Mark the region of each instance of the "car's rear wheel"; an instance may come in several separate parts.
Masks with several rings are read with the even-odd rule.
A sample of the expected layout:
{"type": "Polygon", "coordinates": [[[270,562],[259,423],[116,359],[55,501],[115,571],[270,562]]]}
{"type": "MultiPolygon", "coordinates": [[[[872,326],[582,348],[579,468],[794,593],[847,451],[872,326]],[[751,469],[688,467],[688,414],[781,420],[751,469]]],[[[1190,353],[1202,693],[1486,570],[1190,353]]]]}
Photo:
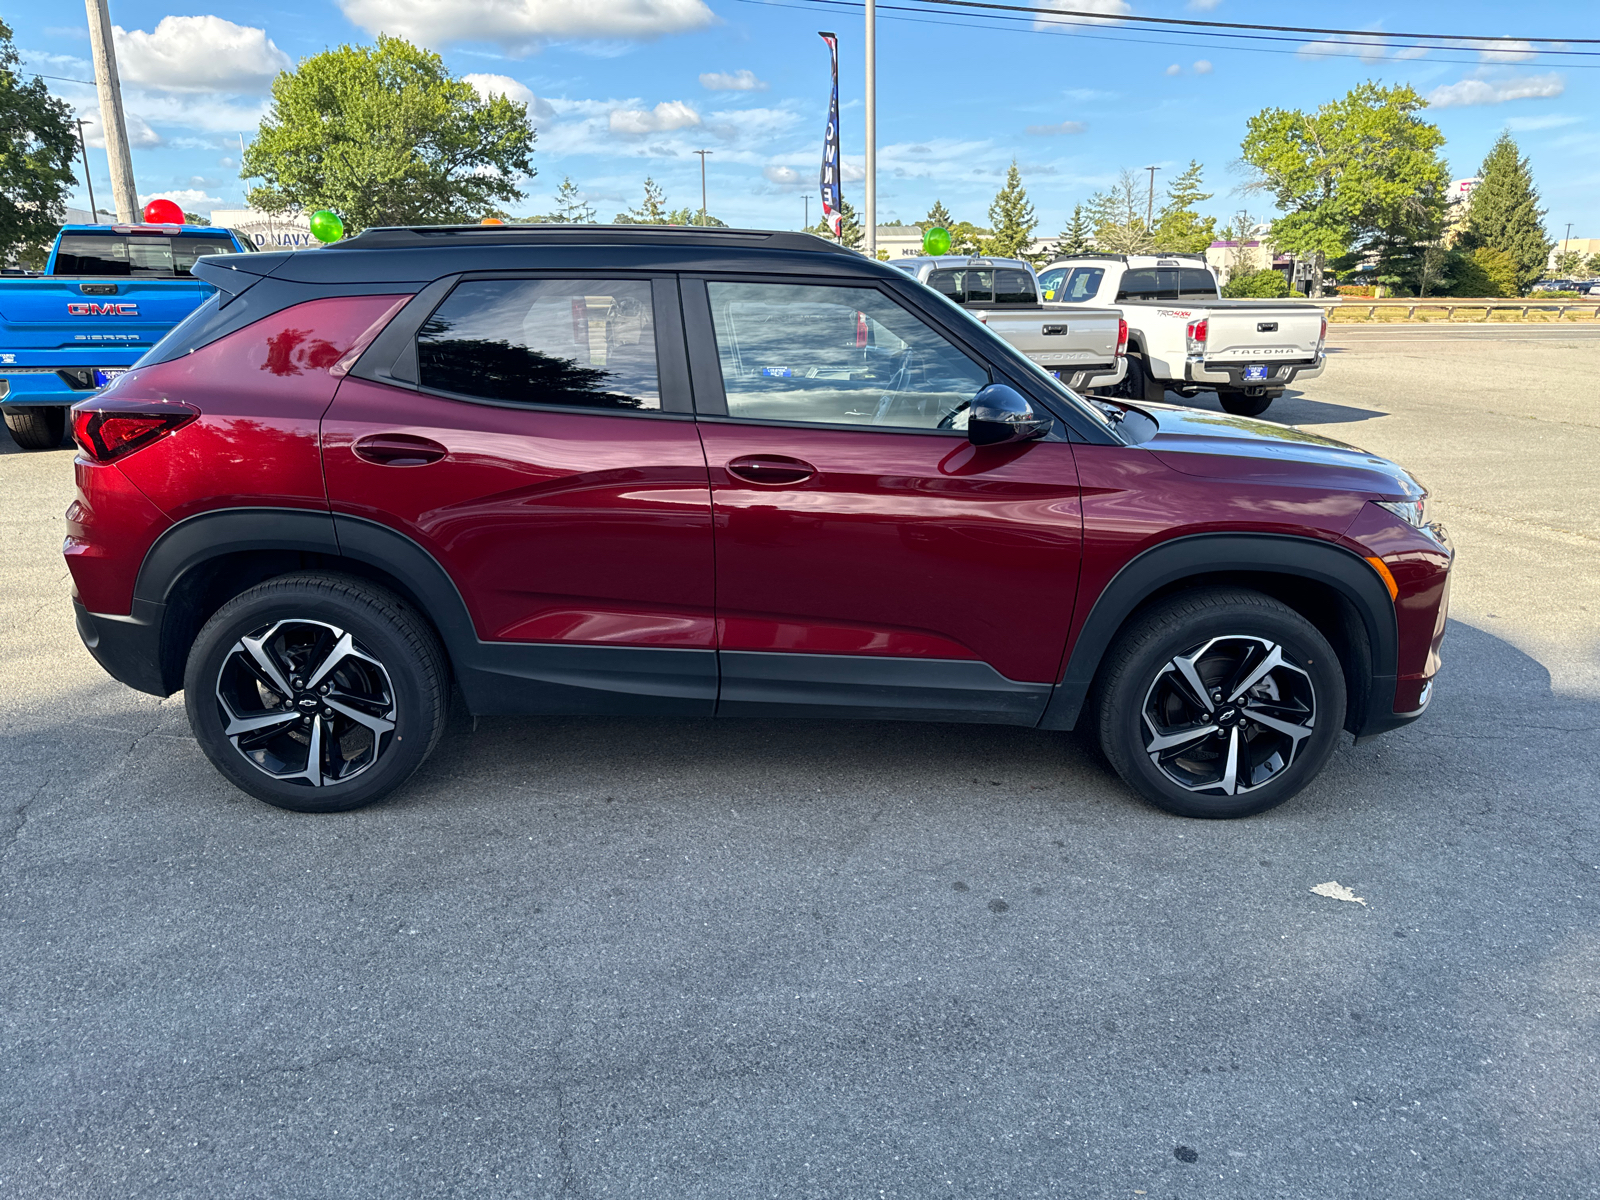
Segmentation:
{"type": "Polygon", "coordinates": [[[1151,608],[1122,633],[1105,660],[1097,685],[1094,708],[1100,744],[1111,764],[1134,790],[1155,805],[1180,816],[1232,819],[1261,812],[1288,800],[1314,778],[1333,751],[1345,715],[1346,691],[1342,669],[1332,648],[1310,621],[1272,598],[1248,590],[1213,588],[1183,593],[1151,608]]]}
{"type": "Polygon", "coordinates": [[[1153,376],[1144,357],[1139,354],[1128,354],[1126,373],[1118,393],[1127,399],[1146,402],[1163,402],[1165,398],[1165,385],[1153,376]]]}
{"type": "Polygon", "coordinates": [[[358,578],[309,573],[278,577],[251,588],[224,604],[200,631],[189,654],[185,676],[186,707],[194,734],[212,764],[245,793],[279,807],[305,812],[345,811],[373,803],[404,783],[426,758],[444,731],[449,683],[445,658],[431,629],[419,614],[393,593],[358,578]]]}
{"type": "Polygon", "coordinates": [[[59,448],[64,440],[68,410],[64,407],[42,406],[6,406],[3,411],[5,425],[13,440],[20,448],[28,450],[45,450],[59,448]]]}
{"type": "Polygon", "coordinates": [[[1267,410],[1274,398],[1271,394],[1249,395],[1241,390],[1222,389],[1218,391],[1219,403],[1224,410],[1234,415],[1249,416],[1258,416],[1267,410]]]}

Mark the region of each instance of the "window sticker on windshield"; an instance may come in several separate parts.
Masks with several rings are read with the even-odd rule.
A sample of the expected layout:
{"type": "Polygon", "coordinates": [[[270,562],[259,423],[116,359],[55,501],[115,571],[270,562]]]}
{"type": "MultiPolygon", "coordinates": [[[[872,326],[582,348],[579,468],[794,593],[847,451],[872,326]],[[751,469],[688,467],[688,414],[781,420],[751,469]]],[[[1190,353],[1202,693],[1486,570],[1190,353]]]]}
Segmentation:
{"type": "Polygon", "coordinates": [[[791,368],[785,367],[763,367],[762,374],[769,377],[791,377],[793,373],[791,368]]]}

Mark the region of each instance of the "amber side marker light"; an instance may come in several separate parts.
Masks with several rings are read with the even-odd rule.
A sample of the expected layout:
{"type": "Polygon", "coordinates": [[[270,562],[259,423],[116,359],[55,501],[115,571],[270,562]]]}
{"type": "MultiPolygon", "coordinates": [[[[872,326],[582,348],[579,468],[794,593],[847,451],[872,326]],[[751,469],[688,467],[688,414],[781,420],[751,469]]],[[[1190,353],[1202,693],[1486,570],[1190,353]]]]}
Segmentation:
{"type": "Polygon", "coordinates": [[[1365,559],[1378,573],[1385,585],[1392,601],[1397,600],[1398,590],[1397,583],[1388,567],[1381,558],[1368,555],[1365,559]]]}

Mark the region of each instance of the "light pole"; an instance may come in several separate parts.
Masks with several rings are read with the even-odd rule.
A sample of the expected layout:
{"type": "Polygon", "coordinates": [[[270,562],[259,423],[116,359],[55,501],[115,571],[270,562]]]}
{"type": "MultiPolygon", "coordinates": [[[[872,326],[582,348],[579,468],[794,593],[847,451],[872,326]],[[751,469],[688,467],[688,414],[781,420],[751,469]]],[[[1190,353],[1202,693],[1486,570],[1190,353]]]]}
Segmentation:
{"type": "Polygon", "coordinates": [[[91,224],[98,223],[98,219],[90,175],[90,166],[86,151],[86,145],[83,132],[83,127],[87,122],[83,119],[77,119],[75,123],[77,128],[80,149],[85,171],[85,181],[90,207],[91,224]]]}
{"type": "Polygon", "coordinates": [[[865,54],[866,58],[865,119],[866,126],[865,151],[865,230],[864,251],[868,258],[876,259],[876,139],[875,118],[876,114],[875,95],[875,0],[865,0],[865,54]]]}
{"type": "Polygon", "coordinates": [[[707,212],[706,187],[706,156],[715,152],[705,149],[692,151],[701,157],[702,175],[702,187],[701,226],[705,227],[707,212]]]}
{"type": "Polygon", "coordinates": [[[139,219],[138,199],[133,175],[107,0],[85,0],[105,145],[113,189],[114,202],[118,221],[131,224],[139,219]]]}
{"type": "Polygon", "coordinates": [[[1147,232],[1151,229],[1153,218],[1153,185],[1154,175],[1160,168],[1156,166],[1148,166],[1144,168],[1149,172],[1149,193],[1147,201],[1147,219],[1146,224],[1147,232]]]}
{"type": "Polygon", "coordinates": [[[802,231],[809,230],[809,192],[803,196],[804,204],[804,222],[802,231]]]}

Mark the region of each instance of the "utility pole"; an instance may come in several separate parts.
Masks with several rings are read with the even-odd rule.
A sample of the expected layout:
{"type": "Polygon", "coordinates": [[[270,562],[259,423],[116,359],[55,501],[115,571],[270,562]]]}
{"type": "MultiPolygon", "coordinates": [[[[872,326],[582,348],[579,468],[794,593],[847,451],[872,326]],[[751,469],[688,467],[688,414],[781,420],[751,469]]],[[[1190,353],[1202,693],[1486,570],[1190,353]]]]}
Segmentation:
{"type": "Polygon", "coordinates": [[[1149,195],[1147,201],[1147,216],[1146,227],[1148,232],[1152,227],[1153,221],[1153,185],[1154,175],[1160,168],[1156,166],[1148,166],[1144,168],[1149,172],[1149,195]]]}
{"type": "Polygon", "coordinates": [[[809,192],[803,196],[804,204],[804,222],[802,232],[809,228],[809,192]]]}
{"type": "Polygon", "coordinates": [[[707,212],[706,185],[706,156],[715,152],[711,150],[701,149],[692,151],[701,157],[702,175],[702,187],[701,226],[705,227],[707,212]]]}
{"type": "Polygon", "coordinates": [[[866,57],[865,118],[866,127],[865,150],[865,226],[864,252],[869,259],[876,259],[876,163],[875,38],[875,0],[865,0],[865,53],[866,57]]]}
{"type": "Polygon", "coordinates": [[[132,224],[139,220],[139,204],[133,174],[107,0],[85,0],[105,145],[112,182],[114,203],[118,222],[132,224]]]}
{"type": "Polygon", "coordinates": [[[91,223],[98,223],[98,219],[90,175],[90,165],[87,156],[83,128],[86,123],[85,119],[77,119],[75,123],[85,172],[85,182],[88,193],[91,223]]]}
{"type": "Polygon", "coordinates": [[[1566,223],[1566,235],[1563,240],[1562,251],[1564,255],[1567,251],[1567,244],[1570,240],[1570,232],[1573,222],[1566,223]]]}

